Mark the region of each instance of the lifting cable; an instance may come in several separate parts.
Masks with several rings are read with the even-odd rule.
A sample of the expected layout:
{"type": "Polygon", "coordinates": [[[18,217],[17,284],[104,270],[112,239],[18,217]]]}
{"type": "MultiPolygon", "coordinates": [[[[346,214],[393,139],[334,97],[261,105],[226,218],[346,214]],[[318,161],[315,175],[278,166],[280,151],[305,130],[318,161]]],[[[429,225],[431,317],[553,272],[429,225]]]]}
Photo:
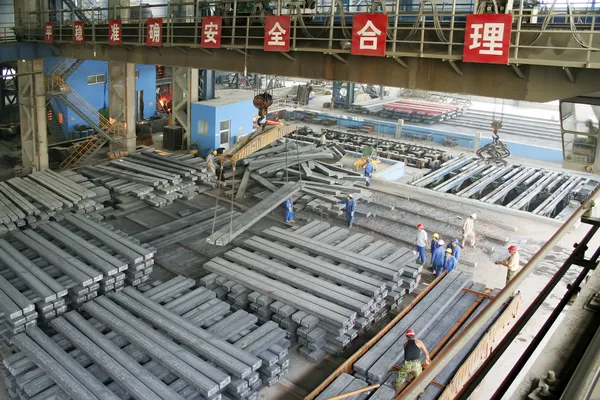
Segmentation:
{"type": "MultiPolygon", "coordinates": [[[[224,163],[221,159],[221,166],[218,180],[217,191],[215,209],[213,218],[213,222],[212,226],[211,235],[214,234],[216,223],[217,213],[219,201],[219,197],[221,186],[222,179],[224,167],[224,163]]],[[[235,178],[235,176],[232,177],[235,178]]]]}

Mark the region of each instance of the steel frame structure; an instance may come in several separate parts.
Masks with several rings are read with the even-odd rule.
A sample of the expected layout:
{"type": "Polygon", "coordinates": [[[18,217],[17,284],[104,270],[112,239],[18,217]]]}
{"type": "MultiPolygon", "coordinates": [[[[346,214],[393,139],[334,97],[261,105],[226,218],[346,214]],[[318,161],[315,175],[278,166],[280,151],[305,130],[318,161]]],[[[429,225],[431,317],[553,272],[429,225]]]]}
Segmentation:
{"type": "MultiPolygon", "coordinates": [[[[375,2],[371,5],[345,6],[340,2],[318,6],[314,9],[282,8],[282,1],[278,0],[272,13],[292,14],[290,53],[283,54],[292,61],[294,52],[315,52],[330,55],[344,63],[350,54],[351,18],[354,13],[375,12],[384,6],[389,19],[386,56],[393,58],[402,66],[407,67],[402,57],[432,58],[447,61],[458,74],[462,73],[455,62],[462,60],[465,17],[472,11],[464,12],[465,4],[453,0],[451,5],[440,10],[432,4],[422,4],[418,11],[403,11],[400,0],[375,2]]],[[[571,7],[566,11],[552,6],[548,12],[524,8],[522,1],[520,8],[512,10],[513,24],[509,64],[513,66],[517,75],[522,75],[518,65],[539,65],[569,68],[600,68],[600,57],[595,46],[597,13],[592,10],[575,14],[571,7]],[[556,51],[563,53],[558,58],[556,51]]],[[[247,0],[204,2],[195,8],[195,14],[182,16],[175,11],[194,3],[169,3],[159,7],[167,9],[167,17],[163,30],[163,46],[199,48],[201,21],[203,15],[221,13],[229,6],[233,6],[232,14],[223,16],[222,47],[247,54],[247,50],[263,50],[263,37],[264,11],[253,15],[237,15],[236,10],[244,3],[255,4],[247,0]]],[[[16,15],[17,25],[16,32],[19,39],[25,41],[43,41],[43,28],[40,21],[55,21],[54,44],[72,44],[72,21],[65,21],[65,10],[38,12],[21,12],[16,15]]],[[[109,14],[120,15],[123,23],[123,46],[146,46],[146,20],[128,18],[127,15],[142,15],[142,5],[133,7],[114,7],[109,14]]],[[[86,30],[86,44],[95,45],[108,44],[107,20],[92,19],[86,30]]],[[[143,10],[153,10],[153,6],[144,6],[143,10]]],[[[568,76],[574,76],[571,70],[565,70],[568,76]]],[[[215,53],[205,49],[210,55],[215,53]]]]}

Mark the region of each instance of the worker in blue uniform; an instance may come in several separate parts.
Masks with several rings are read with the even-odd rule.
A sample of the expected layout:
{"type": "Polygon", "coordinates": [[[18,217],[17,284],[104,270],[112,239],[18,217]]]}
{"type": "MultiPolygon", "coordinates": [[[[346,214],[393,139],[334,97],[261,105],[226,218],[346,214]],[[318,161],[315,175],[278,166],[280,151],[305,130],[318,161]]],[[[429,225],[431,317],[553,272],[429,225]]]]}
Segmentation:
{"type": "Polygon", "coordinates": [[[437,276],[443,272],[443,271],[447,271],[448,273],[457,268],[457,260],[452,255],[452,250],[450,249],[446,249],[445,254],[445,256],[443,264],[443,270],[442,270],[437,274],[435,275],[437,276]]]}
{"type": "Polygon", "coordinates": [[[460,258],[461,253],[461,249],[459,245],[459,241],[458,239],[454,239],[451,243],[448,244],[447,248],[452,250],[452,256],[458,261],[460,258]]]}
{"type": "Polygon", "coordinates": [[[367,163],[364,168],[365,172],[364,173],[366,181],[366,186],[370,188],[371,178],[371,177],[375,169],[373,164],[371,158],[367,158],[367,163]]]}
{"type": "Polygon", "coordinates": [[[285,223],[295,223],[294,218],[293,202],[289,199],[286,199],[284,204],[285,208],[285,223]]]}
{"type": "Polygon", "coordinates": [[[431,243],[431,254],[432,256],[434,251],[438,246],[439,248],[439,242],[438,244],[439,238],[439,234],[437,233],[433,233],[431,243]]]}
{"type": "Polygon", "coordinates": [[[445,242],[441,239],[437,242],[437,246],[434,249],[432,254],[431,263],[432,269],[436,276],[440,274],[444,264],[445,242]]]}
{"type": "Polygon", "coordinates": [[[339,201],[338,204],[345,204],[346,206],[346,211],[345,216],[348,223],[348,227],[351,228],[354,220],[355,206],[355,202],[352,195],[348,194],[346,199],[339,201]]]}

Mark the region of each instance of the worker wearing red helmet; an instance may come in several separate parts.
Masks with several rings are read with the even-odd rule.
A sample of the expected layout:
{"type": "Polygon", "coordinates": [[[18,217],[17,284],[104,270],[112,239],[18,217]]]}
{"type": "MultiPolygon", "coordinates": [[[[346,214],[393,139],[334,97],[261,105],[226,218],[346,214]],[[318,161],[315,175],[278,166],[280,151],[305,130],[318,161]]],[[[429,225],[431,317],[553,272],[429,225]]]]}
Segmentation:
{"type": "Polygon", "coordinates": [[[514,278],[521,268],[519,260],[519,253],[517,247],[512,244],[508,249],[510,256],[502,261],[497,261],[496,264],[505,266],[507,268],[506,285],[514,278]]]}
{"type": "Polygon", "coordinates": [[[424,224],[418,224],[417,226],[418,232],[415,240],[416,250],[418,254],[417,263],[422,265],[425,263],[426,255],[426,248],[428,244],[427,232],[424,229],[424,224]]]}
{"type": "Polygon", "coordinates": [[[431,361],[429,353],[426,347],[422,341],[415,339],[417,333],[412,329],[408,329],[406,332],[406,337],[407,341],[404,345],[404,360],[398,369],[398,375],[393,385],[398,389],[401,388],[406,378],[411,372],[414,374],[414,378],[418,377],[422,372],[423,368],[421,361],[421,351],[425,356],[425,362],[427,366],[431,361]]]}

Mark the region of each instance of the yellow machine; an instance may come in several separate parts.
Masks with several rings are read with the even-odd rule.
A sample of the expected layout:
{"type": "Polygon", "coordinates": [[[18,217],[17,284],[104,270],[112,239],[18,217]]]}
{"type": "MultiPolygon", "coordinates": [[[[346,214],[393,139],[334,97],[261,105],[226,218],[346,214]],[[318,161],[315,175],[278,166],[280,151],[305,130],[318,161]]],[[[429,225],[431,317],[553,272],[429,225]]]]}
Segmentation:
{"type": "MultiPolygon", "coordinates": [[[[368,157],[363,157],[359,159],[354,163],[354,168],[358,171],[362,169],[366,166],[368,157]]],[[[371,163],[373,164],[375,171],[376,171],[380,162],[380,161],[375,159],[371,159],[371,163]]]]}

